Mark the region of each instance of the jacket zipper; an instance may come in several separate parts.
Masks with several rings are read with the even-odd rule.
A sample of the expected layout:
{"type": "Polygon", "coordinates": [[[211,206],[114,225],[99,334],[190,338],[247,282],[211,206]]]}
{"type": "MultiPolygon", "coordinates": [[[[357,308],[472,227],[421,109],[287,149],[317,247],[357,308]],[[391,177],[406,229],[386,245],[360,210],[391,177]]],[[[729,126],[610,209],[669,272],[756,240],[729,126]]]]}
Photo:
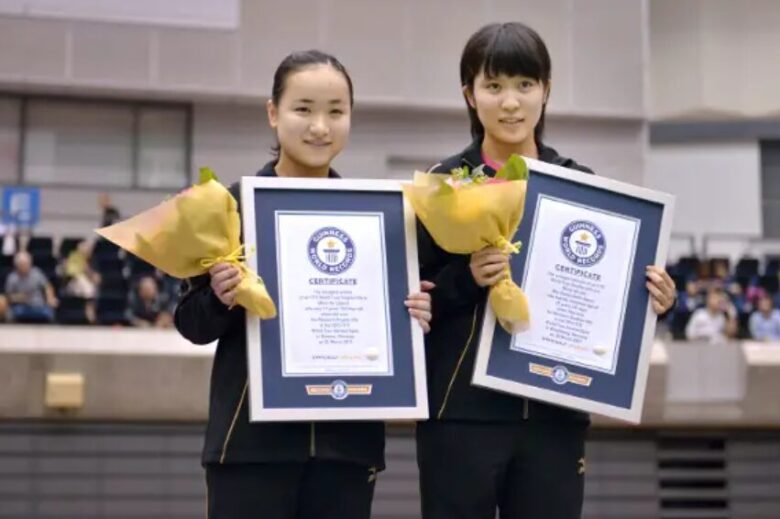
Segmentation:
{"type": "Polygon", "coordinates": [[[458,374],[466,354],[474,336],[476,326],[477,316],[479,305],[477,305],[474,310],[471,331],[469,336],[464,346],[454,371],[450,380],[441,406],[437,414],[437,418],[441,419],[444,412],[455,380],[458,374]]]}
{"type": "Polygon", "coordinates": [[[239,414],[247,393],[248,387],[248,380],[247,380],[243,389],[240,399],[236,408],[228,431],[225,440],[223,444],[222,451],[219,462],[221,464],[223,464],[226,456],[227,449],[233,433],[239,414]]]}
{"type": "MultiPolygon", "coordinates": [[[[523,419],[528,421],[529,417],[529,402],[527,398],[523,398],[523,419]]],[[[468,160],[463,157],[462,163],[468,166],[473,170],[476,167],[468,160]]],[[[473,334],[473,329],[472,332],[473,334]]]]}

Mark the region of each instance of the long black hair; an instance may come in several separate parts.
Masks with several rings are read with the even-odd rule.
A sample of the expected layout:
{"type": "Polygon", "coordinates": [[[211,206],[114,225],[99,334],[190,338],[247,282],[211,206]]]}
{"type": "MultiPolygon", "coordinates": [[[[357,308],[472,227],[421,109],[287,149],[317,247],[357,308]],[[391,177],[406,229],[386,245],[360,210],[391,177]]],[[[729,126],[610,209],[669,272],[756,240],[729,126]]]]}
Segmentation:
{"type": "MultiPolygon", "coordinates": [[[[471,36],[462,53],[460,64],[461,85],[473,93],[475,77],[481,72],[490,78],[503,74],[510,76],[521,75],[541,81],[546,88],[551,78],[551,60],[545,43],[536,31],[519,22],[487,24],[471,36]]],[[[483,140],[485,131],[476,111],[466,100],[471,126],[471,138],[483,140]]],[[[534,135],[537,145],[541,143],[544,127],[547,100],[543,105],[540,119],[534,130],[534,135]]]]}
{"type": "MultiPolygon", "coordinates": [[[[273,104],[278,107],[286,86],[287,79],[290,75],[307,67],[318,65],[328,65],[332,67],[343,75],[347,83],[349,91],[350,106],[354,105],[354,96],[352,80],[344,65],[335,57],[331,55],[318,50],[309,50],[305,51],[294,52],[285,57],[279,65],[274,73],[271,97],[273,104]]],[[[272,149],[272,154],[277,158],[280,151],[280,145],[277,143],[272,149]]]]}

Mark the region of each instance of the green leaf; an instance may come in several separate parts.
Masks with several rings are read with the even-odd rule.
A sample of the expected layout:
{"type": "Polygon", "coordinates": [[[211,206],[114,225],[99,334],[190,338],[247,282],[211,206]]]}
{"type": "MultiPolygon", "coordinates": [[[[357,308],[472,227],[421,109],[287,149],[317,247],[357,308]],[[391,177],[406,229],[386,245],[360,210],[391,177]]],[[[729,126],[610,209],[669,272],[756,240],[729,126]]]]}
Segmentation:
{"type": "Polygon", "coordinates": [[[471,175],[472,181],[476,184],[481,184],[487,181],[489,177],[484,171],[485,164],[482,164],[473,170],[471,175]]]}
{"type": "Polygon", "coordinates": [[[199,169],[200,175],[199,184],[203,184],[209,182],[207,181],[213,180],[218,182],[219,180],[213,170],[207,167],[203,167],[199,169]]]}
{"type": "Polygon", "coordinates": [[[528,166],[523,158],[516,154],[512,154],[504,165],[496,174],[496,178],[499,178],[512,181],[515,180],[528,180],[529,176],[528,166]]]}
{"type": "Polygon", "coordinates": [[[452,169],[450,175],[456,180],[464,180],[470,177],[470,172],[468,166],[465,166],[452,169]]]}

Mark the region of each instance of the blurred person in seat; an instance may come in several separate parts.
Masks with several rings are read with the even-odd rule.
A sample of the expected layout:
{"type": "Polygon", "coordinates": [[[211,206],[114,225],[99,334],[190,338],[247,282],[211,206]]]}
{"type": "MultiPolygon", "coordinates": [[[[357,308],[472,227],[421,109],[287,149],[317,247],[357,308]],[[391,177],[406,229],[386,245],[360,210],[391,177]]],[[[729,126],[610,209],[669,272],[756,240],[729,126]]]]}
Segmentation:
{"type": "Polygon", "coordinates": [[[156,280],[151,276],[143,276],[139,281],[135,290],[131,292],[128,310],[127,319],[133,326],[147,328],[151,327],[162,328],[168,328],[172,326],[173,322],[169,304],[164,295],[160,293],[159,287],[156,280]]]}
{"type": "Polygon", "coordinates": [[[0,221],[0,254],[7,256],[13,256],[17,251],[17,246],[18,240],[15,227],[13,224],[0,221]]]}
{"type": "Polygon", "coordinates": [[[101,193],[98,198],[98,205],[102,211],[101,220],[101,226],[104,227],[112,225],[120,220],[121,216],[119,211],[113,203],[108,193],[101,193]]]}
{"type": "Polygon", "coordinates": [[[90,323],[96,323],[96,316],[95,301],[100,280],[100,275],[92,268],[90,263],[93,245],[89,241],[85,240],[78,244],[76,248],[70,252],[64,262],[62,269],[66,278],[64,290],[67,295],[86,300],[85,311],[87,319],[90,323]]]}
{"type": "Polygon", "coordinates": [[[751,316],[749,322],[749,327],[750,335],[754,340],[767,342],[774,341],[780,341],[780,310],[773,307],[773,300],[770,295],[766,294],[759,299],[758,308],[751,316]]]}
{"type": "Polygon", "coordinates": [[[704,305],[699,283],[695,280],[690,280],[686,282],[685,291],[680,293],[678,305],[678,309],[681,311],[686,311],[692,313],[701,306],[704,305]]]}
{"type": "Polygon", "coordinates": [[[12,320],[19,323],[41,323],[52,322],[54,315],[54,310],[58,304],[53,287],[42,271],[33,265],[32,258],[25,250],[16,254],[14,258],[14,270],[7,276],[5,287],[6,296],[10,304],[10,312],[12,320]]]}
{"type": "Polygon", "coordinates": [[[0,323],[6,323],[9,317],[9,307],[7,298],[4,294],[0,294],[0,323]]]}
{"type": "Polygon", "coordinates": [[[735,337],[737,330],[737,311],[727,298],[723,290],[716,287],[707,289],[705,307],[697,309],[693,314],[686,327],[685,334],[687,339],[715,343],[723,343],[729,338],[735,337]]]}

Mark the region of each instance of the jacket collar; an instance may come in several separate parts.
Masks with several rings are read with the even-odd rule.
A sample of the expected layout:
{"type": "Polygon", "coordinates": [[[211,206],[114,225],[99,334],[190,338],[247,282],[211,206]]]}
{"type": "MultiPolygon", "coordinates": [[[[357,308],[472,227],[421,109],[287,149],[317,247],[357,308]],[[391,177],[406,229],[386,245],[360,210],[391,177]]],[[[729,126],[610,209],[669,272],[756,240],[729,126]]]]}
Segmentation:
{"type": "MultiPolygon", "coordinates": [[[[267,177],[276,177],[278,176],[275,170],[275,167],[279,159],[275,159],[268,162],[264,167],[257,172],[256,176],[267,177]]],[[[329,171],[328,178],[341,178],[340,176],[334,169],[330,168],[329,171]]]]}
{"type": "MultiPolygon", "coordinates": [[[[461,153],[461,166],[467,166],[472,170],[483,164],[481,145],[481,139],[476,139],[461,153]]],[[[559,156],[555,149],[544,145],[538,144],[539,161],[555,164],[559,163],[559,156]]],[[[491,167],[485,166],[487,172],[494,172],[491,167]]]]}

